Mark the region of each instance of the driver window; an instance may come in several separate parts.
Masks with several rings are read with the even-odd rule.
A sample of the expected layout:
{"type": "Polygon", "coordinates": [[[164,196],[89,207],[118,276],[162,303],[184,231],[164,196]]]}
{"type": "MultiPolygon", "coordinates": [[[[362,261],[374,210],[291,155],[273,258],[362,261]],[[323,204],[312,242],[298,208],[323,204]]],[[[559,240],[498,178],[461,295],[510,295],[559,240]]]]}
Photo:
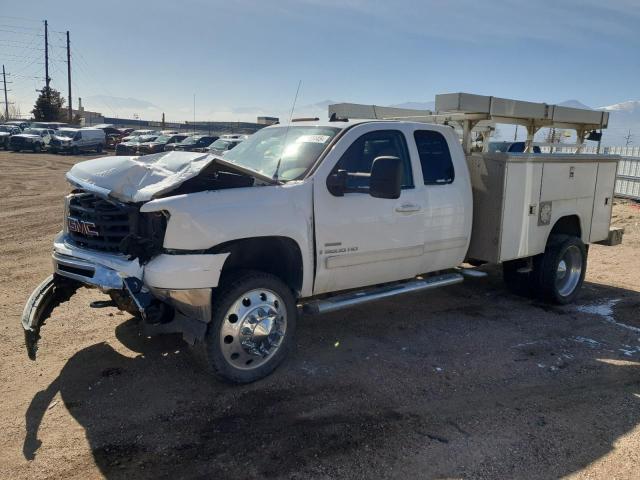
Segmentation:
{"type": "MultiPolygon", "coordinates": [[[[383,156],[391,156],[401,158],[403,165],[402,189],[413,188],[413,180],[410,159],[405,138],[402,132],[395,130],[384,130],[371,132],[363,135],[350,146],[337,163],[332,172],[335,173],[339,170],[345,170],[351,174],[370,174],[374,159],[383,156]]],[[[369,186],[369,177],[365,175],[350,175],[347,180],[347,188],[361,188],[369,186]]]]}

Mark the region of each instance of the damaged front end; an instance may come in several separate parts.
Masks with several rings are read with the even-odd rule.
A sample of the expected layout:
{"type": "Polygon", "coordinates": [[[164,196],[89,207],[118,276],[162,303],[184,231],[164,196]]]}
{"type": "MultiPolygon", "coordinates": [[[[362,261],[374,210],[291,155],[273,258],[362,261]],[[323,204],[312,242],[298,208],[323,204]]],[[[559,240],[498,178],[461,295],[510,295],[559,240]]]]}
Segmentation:
{"type": "Polygon", "coordinates": [[[172,152],[142,157],[105,157],[76,164],[66,176],[76,190],[66,197],[64,229],[54,240],[52,260],[54,272],[34,290],[25,306],[22,318],[28,357],[35,360],[41,328],[57,306],[69,300],[80,287],[96,288],[109,296],[111,300],[97,304],[114,306],[141,318],[146,334],[180,332],[189,344],[203,338],[211,317],[211,293],[216,286],[228,253],[164,250],[163,242],[170,216],[165,212],[141,212],[141,206],[152,199],[207,190],[248,187],[263,180],[216,161],[216,157],[191,153],[172,152]]]}

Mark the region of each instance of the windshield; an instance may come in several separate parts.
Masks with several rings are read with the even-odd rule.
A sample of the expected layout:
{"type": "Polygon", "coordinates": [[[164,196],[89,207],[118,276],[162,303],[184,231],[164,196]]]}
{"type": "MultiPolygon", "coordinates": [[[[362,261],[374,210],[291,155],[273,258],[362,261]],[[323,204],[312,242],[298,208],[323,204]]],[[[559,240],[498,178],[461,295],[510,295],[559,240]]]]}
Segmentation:
{"type": "Polygon", "coordinates": [[[183,145],[188,145],[195,144],[198,140],[198,139],[202,137],[196,136],[186,137],[182,142],[179,142],[183,145]]]}
{"type": "Polygon", "coordinates": [[[155,139],[155,142],[162,143],[166,143],[169,141],[170,137],[166,135],[161,135],[155,139]]]}
{"type": "Polygon", "coordinates": [[[228,161],[261,173],[266,176],[273,177],[280,159],[281,159],[277,178],[284,181],[299,178],[315,162],[340,129],[331,127],[301,126],[263,128],[225,154],[224,159],[228,161]]]}
{"type": "Polygon", "coordinates": [[[65,137],[69,138],[73,138],[75,136],[76,132],[77,131],[62,130],[58,130],[56,133],[57,136],[65,137]]]}
{"type": "Polygon", "coordinates": [[[36,135],[40,135],[42,131],[43,130],[31,128],[26,128],[23,133],[25,134],[36,135]]]}
{"type": "Polygon", "coordinates": [[[225,150],[231,142],[221,139],[219,139],[214,142],[207,148],[211,149],[220,150],[225,150]]]}
{"type": "Polygon", "coordinates": [[[0,124],[0,132],[8,132],[10,133],[12,131],[14,127],[1,126],[0,124]]]}

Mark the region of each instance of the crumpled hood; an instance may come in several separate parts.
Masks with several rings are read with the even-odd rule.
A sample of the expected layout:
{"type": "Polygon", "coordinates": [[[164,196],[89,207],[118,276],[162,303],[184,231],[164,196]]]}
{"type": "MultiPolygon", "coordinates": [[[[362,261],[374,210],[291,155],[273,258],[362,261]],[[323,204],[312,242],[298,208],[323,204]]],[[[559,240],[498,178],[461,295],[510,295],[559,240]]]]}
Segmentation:
{"type": "Polygon", "coordinates": [[[196,176],[216,158],[211,155],[189,152],[164,152],[156,154],[141,156],[114,156],[98,158],[78,163],[65,175],[69,182],[79,187],[125,202],[144,202],[176,188],[185,181],[196,176]]]}

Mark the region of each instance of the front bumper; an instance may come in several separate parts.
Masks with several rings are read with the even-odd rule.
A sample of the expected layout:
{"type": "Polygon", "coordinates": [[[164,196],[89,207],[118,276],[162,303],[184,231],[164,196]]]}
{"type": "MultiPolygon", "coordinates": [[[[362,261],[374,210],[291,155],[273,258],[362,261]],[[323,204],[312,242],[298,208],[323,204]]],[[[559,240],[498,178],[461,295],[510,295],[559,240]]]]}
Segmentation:
{"type": "Polygon", "coordinates": [[[79,287],[97,288],[106,293],[111,292],[128,297],[132,300],[143,320],[150,324],[156,324],[161,317],[163,324],[157,333],[180,332],[190,344],[203,337],[211,317],[211,292],[218,284],[221,271],[228,254],[194,255],[159,255],[144,265],[123,255],[105,253],[79,248],[68,241],[62,232],[55,240],[52,258],[54,274],[48,278],[34,290],[23,310],[22,322],[29,357],[35,359],[40,328],[58,305],[69,299],[79,287]],[[167,311],[172,313],[167,320],[167,311]]]}

